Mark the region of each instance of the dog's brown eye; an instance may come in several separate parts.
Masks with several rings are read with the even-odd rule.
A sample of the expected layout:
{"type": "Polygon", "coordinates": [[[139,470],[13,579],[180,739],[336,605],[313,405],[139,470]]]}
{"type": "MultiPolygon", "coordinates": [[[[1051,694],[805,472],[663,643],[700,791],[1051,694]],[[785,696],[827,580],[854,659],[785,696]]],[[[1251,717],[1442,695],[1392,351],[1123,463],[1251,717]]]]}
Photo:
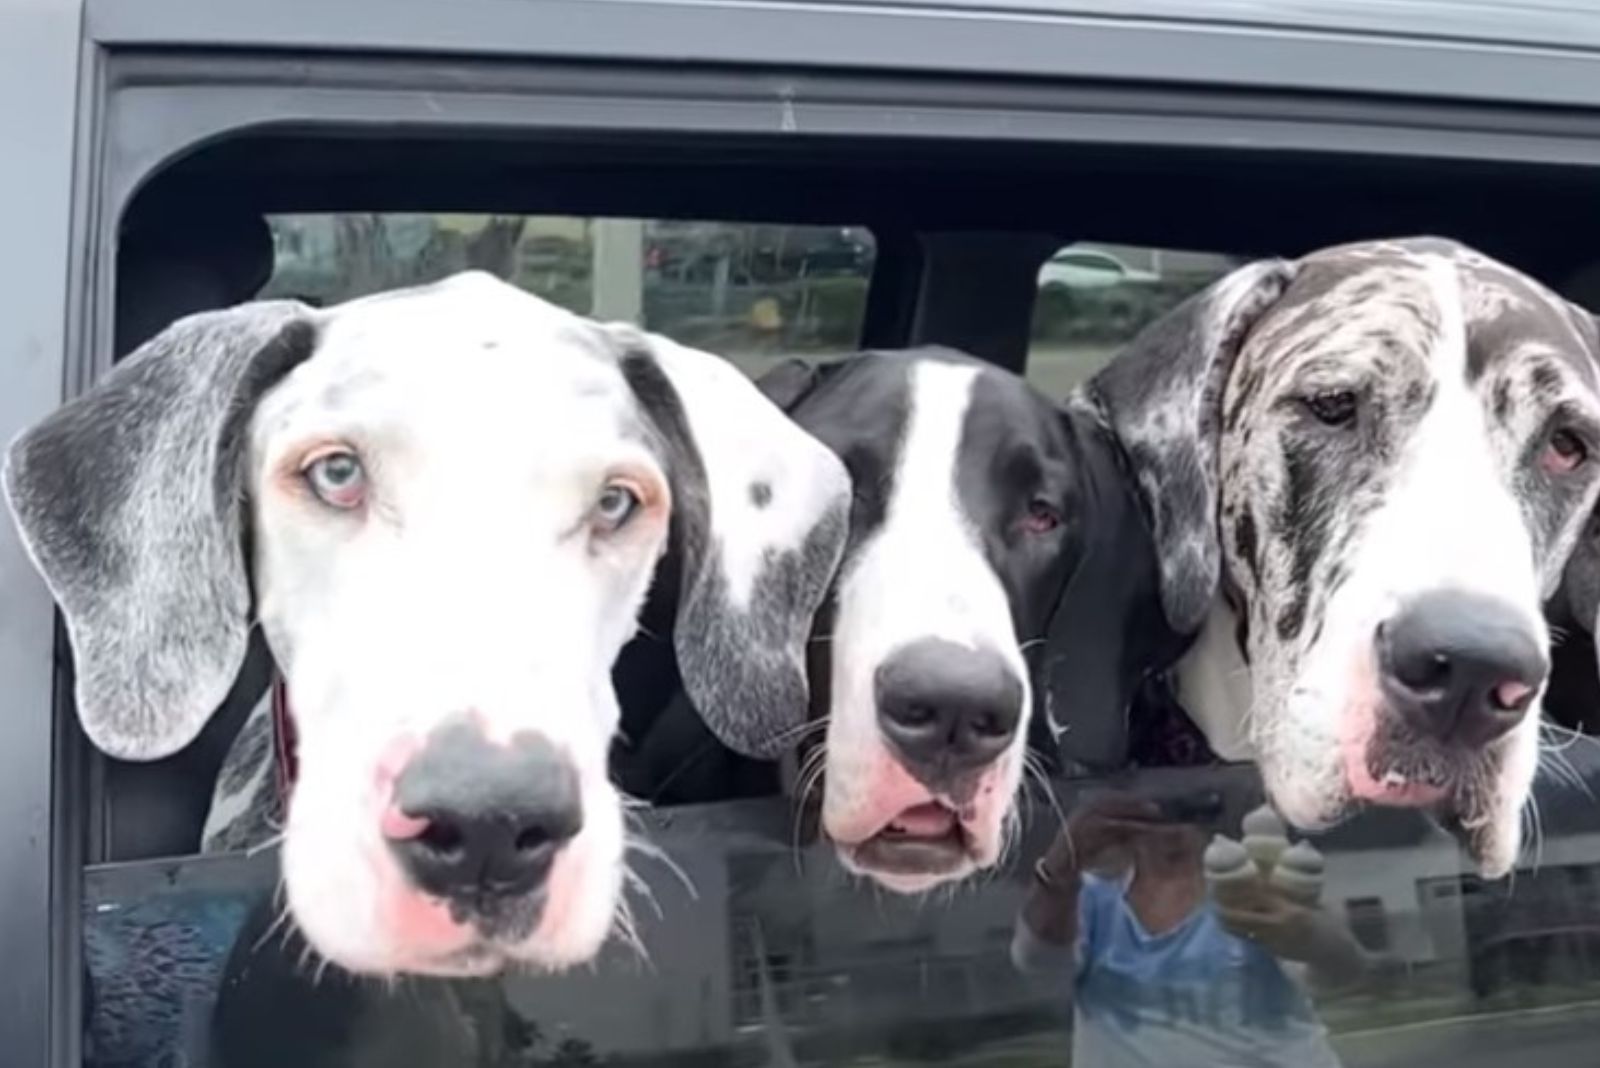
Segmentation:
{"type": "Polygon", "coordinates": [[[612,482],[603,489],[594,507],[594,518],[597,527],[606,532],[614,532],[621,529],[636,513],[641,503],[640,496],[632,487],[620,482],[612,482]]]}
{"type": "Polygon", "coordinates": [[[1057,510],[1047,502],[1040,500],[1031,502],[1022,522],[1023,531],[1030,534],[1046,534],[1060,527],[1061,518],[1057,510]]]}
{"type": "Polygon", "coordinates": [[[1588,449],[1580,437],[1571,431],[1562,429],[1552,433],[1541,456],[1541,466],[1548,472],[1554,474],[1564,474],[1572,472],[1584,463],[1588,457],[1588,449]]]}
{"type": "Polygon", "coordinates": [[[360,459],[353,453],[346,450],[322,454],[304,469],[303,476],[315,495],[324,503],[334,508],[349,510],[362,505],[366,495],[366,476],[360,459]]]}
{"type": "Polygon", "coordinates": [[[1354,392],[1346,390],[1336,390],[1317,393],[1305,398],[1303,402],[1308,411],[1319,421],[1330,426],[1346,426],[1354,420],[1357,410],[1357,398],[1354,392]]]}

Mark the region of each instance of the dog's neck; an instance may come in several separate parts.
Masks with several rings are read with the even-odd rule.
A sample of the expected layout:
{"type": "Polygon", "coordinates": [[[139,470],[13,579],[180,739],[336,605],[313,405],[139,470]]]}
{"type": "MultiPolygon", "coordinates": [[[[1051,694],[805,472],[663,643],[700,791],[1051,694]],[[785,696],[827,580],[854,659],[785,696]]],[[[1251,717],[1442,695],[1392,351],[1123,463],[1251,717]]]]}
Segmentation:
{"type": "Polygon", "coordinates": [[[1254,760],[1254,748],[1249,738],[1246,721],[1251,702],[1251,681],[1249,665],[1239,646],[1237,616],[1225,597],[1218,596],[1198,637],[1175,667],[1179,700],[1216,755],[1227,762],[1254,760]]]}

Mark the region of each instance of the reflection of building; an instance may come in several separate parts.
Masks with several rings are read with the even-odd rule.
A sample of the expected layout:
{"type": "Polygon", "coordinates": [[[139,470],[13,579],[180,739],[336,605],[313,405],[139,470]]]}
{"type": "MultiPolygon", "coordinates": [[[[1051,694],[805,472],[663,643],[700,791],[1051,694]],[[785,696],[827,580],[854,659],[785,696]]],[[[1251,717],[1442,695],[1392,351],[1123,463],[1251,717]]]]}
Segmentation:
{"type": "MultiPolygon", "coordinates": [[[[589,1041],[601,1055],[703,1058],[712,1050],[739,1051],[736,1059],[843,1061],[860,1051],[903,1050],[909,1058],[919,1043],[946,1054],[1030,1036],[1053,1043],[1069,1012],[1061,989],[1013,971],[1007,949],[1025,886],[1020,876],[987,878],[926,901],[906,900],[844,876],[825,847],[809,847],[799,864],[790,846],[787,804],[750,803],[673,812],[669,827],[651,833],[693,880],[693,899],[659,865],[643,861],[664,916],[635,907],[652,964],[642,966],[614,947],[599,973],[512,984],[514,1005],[549,1034],[589,1041]]],[[[1600,945],[1588,931],[1600,929],[1600,820],[1575,808],[1563,817],[1545,797],[1548,838],[1538,870],[1521,870],[1514,883],[1483,884],[1467,873],[1455,841],[1412,814],[1390,812],[1354,821],[1320,841],[1328,862],[1324,904],[1346,915],[1364,944],[1391,954],[1409,974],[1394,996],[1404,1000],[1434,989],[1456,1010],[1510,982],[1600,981],[1600,945]]],[[[1043,816],[1032,821],[1032,856],[1053,824],[1043,816]]]]}
{"type": "Polygon", "coordinates": [[[270,219],[276,250],[274,275],[263,296],[291,296],[326,305],[382,289],[425,283],[468,268],[485,269],[566,308],[603,318],[633,320],[685,342],[735,357],[781,351],[787,354],[846,350],[857,342],[874,251],[871,233],[861,228],[540,216],[499,216],[468,214],[357,213],[279,216],[270,219]]]}

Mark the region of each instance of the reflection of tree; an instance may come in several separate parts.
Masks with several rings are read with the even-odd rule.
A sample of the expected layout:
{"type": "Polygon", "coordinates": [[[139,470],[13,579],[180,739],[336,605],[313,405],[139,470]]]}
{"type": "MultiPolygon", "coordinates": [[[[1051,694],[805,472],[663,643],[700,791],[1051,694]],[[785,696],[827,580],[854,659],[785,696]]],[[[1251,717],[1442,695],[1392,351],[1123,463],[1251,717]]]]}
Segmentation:
{"type": "Polygon", "coordinates": [[[527,217],[492,216],[483,227],[468,239],[465,250],[466,266],[486,270],[501,278],[512,279],[516,266],[516,253],[527,224],[527,217]]]}
{"type": "Polygon", "coordinates": [[[440,225],[436,218],[395,216],[372,213],[352,213],[333,216],[331,260],[321,267],[333,292],[318,295],[330,300],[341,300],[386,289],[427,283],[466,269],[481,269],[508,280],[516,279],[518,250],[529,221],[521,216],[489,216],[477,229],[467,232],[440,225]],[[425,228],[426,237],[413,252],[396,246],[394,227],[402,223],[425,228]]]}
{"type": "Polygon", "coordinates": [[[396,265],[396,258],[391,249],[384,215],[362,213],[335,215],[334,246],[335,276],[346,293],[364,294],[378,291],[388,287],[396,265]]]}

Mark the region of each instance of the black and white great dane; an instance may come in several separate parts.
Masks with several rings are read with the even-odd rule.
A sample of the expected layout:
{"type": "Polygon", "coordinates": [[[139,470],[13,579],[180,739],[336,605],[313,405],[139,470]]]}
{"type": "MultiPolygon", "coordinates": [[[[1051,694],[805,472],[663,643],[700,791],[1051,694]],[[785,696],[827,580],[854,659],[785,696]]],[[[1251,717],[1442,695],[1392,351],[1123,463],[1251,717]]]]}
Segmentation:
{"type": "Polygon", "coordinates": [[[1508,872],[1519,853],[1523,810],[1538,763],[1539,706],[1549,667],[1547,626],[1541,614],[1600,488],[1595,455],[1600,445],[1600,346],[1592,317],[1523,274],[1455,242],[1420,238],[1337,246],[1294,261],[1261,261],[1234,272],[1151,327],[1085,388],[1086,401],[1103,411],[1124,447],[1153,520],[1167,621],[1177,632],[1200,634],[1177,672],[1185,702],[1221,756],[1257,759],[1270,797],[1290,821],[1306,829],[1324,828],[1359,803],[1430,808],[1458,828],[1482,873],[1508,872]]]}
{"type": "MultiPolygon", "coordinates": [[[[1013,819],[1029,741],[1085,766],[1107,769],[1127,750],[1127,709],[1144,678],[1169,664],[1183,646],[1162,618],[1154,550],[1144,515],[1109,429],[1089,409],[1052,403],[1016,375],[950,350],[924,349],[893,353],[868,353],[835,363],[773,372],[761,384],[799,426],[836,452],[850,472],[854,491],[848,545],[811,649],[814,716],[827,725],[806,769],[822,778],[822,827],[846,867],[900,892],[919,892],[998,863],[1013,819]]],[[[802,796],[813,777],[801,774],[802,796]]]]}
{"type": "Polygon", "coordinates": [[[850,489],[844,467],[723,360],[629,328],[588,322],[481,273],[317,311],[292,302],[250,304],[180,320],[11,445],[4,485],[25,543],[60,606],[75,656],[77,712],[91,741],[116,758],[155,759],[187,745],[228,694],[258,622],[282,679],[298,747],[281,857],[290,914],[315,950],[346,969],[363,973],[484,974],[508,965],[554,968],[589,959],[618,921],[626,851],[622,802],[606,767],[619,712],[609,673],[663,561],[677,578],[677,659],[694,705],[728,745],[760,755],[763,738],[745,730],[744,708],[800,723],[808,707],[804,646],[843,547],[850,489]]]}

